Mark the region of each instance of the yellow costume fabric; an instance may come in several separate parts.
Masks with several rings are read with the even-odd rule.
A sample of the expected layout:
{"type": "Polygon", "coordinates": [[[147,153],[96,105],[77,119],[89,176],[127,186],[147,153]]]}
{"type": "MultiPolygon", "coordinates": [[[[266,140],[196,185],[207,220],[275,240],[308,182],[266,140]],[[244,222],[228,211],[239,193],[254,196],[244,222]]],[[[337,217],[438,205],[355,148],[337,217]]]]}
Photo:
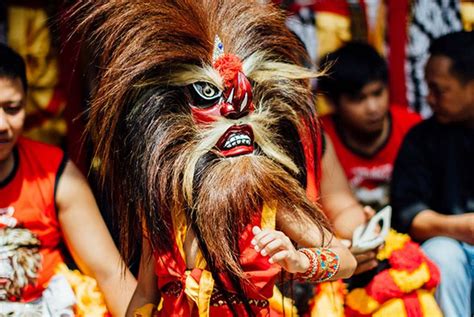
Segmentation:
{"type": "Polygon", "coordinates": [[[43,8],[9,5],[7,8],[8,31],[7,36],[8,45],[22,56],[26,63],[28,84],[28,91],[26,108],[27,118],[25,133],[30,138],[59,146],[67,130],[65,120],[61,117],[65,106],[65,96],[59,84],[59,68],[57,56],[54,49],[48,22],[47,12],[43,8]]]}
{"type": "Polygon", "coordinates": [[[98,288],[96,280],[83,274],[77,270],[69,270],[65,264],[60,264],[56,269],[56,273],[64,276],[70,285],[76,297],[76,304],[74,308],[76,317],[99,317],[110,316],[107,309],[103,295],[98,288]]]}
{"type": "Polygon", "coordinates": [[[470,31],[474,30],[474,2],[463,1],[465,2],[461,2],[460,8],[462,20],[463,22],[463,26],[466,31],[470,31]]]}

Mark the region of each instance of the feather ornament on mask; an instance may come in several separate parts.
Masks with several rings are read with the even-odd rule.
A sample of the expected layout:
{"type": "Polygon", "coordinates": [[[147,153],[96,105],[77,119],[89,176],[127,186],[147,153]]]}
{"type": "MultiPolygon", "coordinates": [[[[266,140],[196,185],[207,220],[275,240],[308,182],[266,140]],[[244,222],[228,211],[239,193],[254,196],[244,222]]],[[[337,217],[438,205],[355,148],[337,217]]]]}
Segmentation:
{"type": "Polygon", "coordinates": [[[131,259],[137,241],[142,240],[144,227],[154,249],[167,250],[173,246],[171,215],[183,214],[195,233],[211,271],[225,271],[232,275],[246,279],[238,260],[238,235],[265,203],[275,205],[280,212],[300,221],[312,221],[322,230],[328,226],[316,206],[305,197],[306,165],[303,146],[299,134],[303,123],[311,132],[313,144],[317,144],[319,132],[307,80],[316,74],[301,66],[305,53],[303,47],[284,25],[284,17],[273,5],[263,5],[256,1],[228,0],[172,0],[168,1],[146,0],[137,1],[99,0],[93,3],[83,0],[75,7],[74,18],[81,20],[79,27],[95,50],[100,73],[91,106],[88,129],[95,143],[95,154],[101,163],[99,170],[103,186],[109,191],[109,202],[120,231],[122,253],[126,259],[131,259]]]}

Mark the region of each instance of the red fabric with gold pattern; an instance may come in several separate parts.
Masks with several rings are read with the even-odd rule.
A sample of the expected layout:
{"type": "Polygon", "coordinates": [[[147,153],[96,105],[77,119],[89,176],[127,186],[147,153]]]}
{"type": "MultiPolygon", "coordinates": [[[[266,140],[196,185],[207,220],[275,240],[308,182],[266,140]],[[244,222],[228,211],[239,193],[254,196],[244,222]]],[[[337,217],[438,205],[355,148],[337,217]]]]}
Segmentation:
{"type": "MultiPolygon", "coordinates": [[[[186,265],[175,243],[174,252],[159,253],[155,253],[156,273],[158,277],[158,286],[161,291],[163,298],[163,307],[158,316],[198,316],[198,312],[196,307],[191,309],[188,303],[188,299],[184,291],[186,280],[186,265]],[[172,284],[174,288],[173,292],[168,290],[172,284]]],[[[261,221],[260,217],[255,217],[252,223],[247,226],[240,238],[239,246],[242,251],[240,255],[240,262],[244,271],[249,277],[250,286],[244,287],[247,298],[257,300],[264,301],[271,297],[275,280],[280,272],[280,267],[275,264],[271,265],[268,261],[268,258],[262,256],[256,252],[250,242],[253,237],[251,230],[253,226],[260,225],[261,221]]],[[[227,305],[213,306],[211,299],[210,316],[233,316],[227,305]]],[[[266,316],[269,312],[269,307],[259,307],[253,304],[252,307],[257,316],[266,316]]],[[[197,269],[192,269],[189,273],[198,283],[203,270],[197,269]]],[[[229,292],[233,291],[232,285],[225,274],[220,276],[226,288],[229,292]]],[[[235,306],[239,315],[245,315],[245,309],[240,303],[235,306]]]]}
{"type": "MultiPolygon", "coordinates": [[[[3,230],[7,251],[0,253],[4,259],[12,265],[14,274],[13,283],[20,292],[19,297],[9,295],[7,300],[27,302],[40,297],[50,279],[54,274],[54,270],[63,260],[59,246],[62,236],[57,216],[54,197],[56,181],[64,155],[62,151],[58,148],[24,138],[20,138],[17,144],[18,158],[17,170],[13,176],[6,184],[0,185],[0,230],[3,230]],[[13,264],[14,258],[22,258],[21,263],[13,264]],[[21,288],[20,281],[27,281],[27,285],[21,288]],[[19,264],[22,270],[14,267],[19,264]]],[[[5,284],[0,284],[0,292],[5,285],[5,284]]],[[[8,265],[3,261],[3,265],[8,265]]]]}

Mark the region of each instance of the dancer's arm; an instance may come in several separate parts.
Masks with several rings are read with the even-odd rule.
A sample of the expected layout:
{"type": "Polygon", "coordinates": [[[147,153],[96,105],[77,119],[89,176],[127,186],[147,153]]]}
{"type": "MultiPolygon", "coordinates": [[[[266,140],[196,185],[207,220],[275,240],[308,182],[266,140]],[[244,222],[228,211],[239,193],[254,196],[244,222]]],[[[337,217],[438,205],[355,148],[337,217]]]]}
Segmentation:
{"type": "Polygon", "coordinates": [[[58,209],[58,217],[66,244],[76,263],[82,272],[96,279],[100,288],[104,295],[109,311],[115,316],[124,316],[127,306],[136,285],[136,281],[123,262],[119,253],[102,218],[92,193],[85,178],[72,162],[68,162],[57,184],[56,201],[58,209]]]}
{"type": "Polygon", "coordinates": [[[152,254],[150,245],[147,239],[144,239],[142,245],[142,251],[139,270],[137,287],[134,293],[126,314],[127,317],[132,317],[135,310],[148,304],[158,305],[160,299],[160,295],[157,286],[157,278],[155,271],[154,259],[152,254]]]}
{"type": "Polygon", "coordinates": [[[278,263],[282,268],[291,273],[305,273],[311,264],[307,256],[295,248],[292,241],[296,241],[299,247],[312,248],[318,248],[322,247],[329,248],[339,256],[339,269],[331,279],[332,280],[351,277],[357,265],[357,263],[354,257],[347,247],[346,247],[329,232],[324,229],[324,246],[323,243],[323,238],[317,227],[308,218],[308,221],[295,222],[293,217],[286,217],[277,213],[277,224],[280,224],[281,231],[265,229],[261,230],[256,226],[253,231],[255,236],[252,242],[261,254],[269,257],[270,262],[278,263]]]}

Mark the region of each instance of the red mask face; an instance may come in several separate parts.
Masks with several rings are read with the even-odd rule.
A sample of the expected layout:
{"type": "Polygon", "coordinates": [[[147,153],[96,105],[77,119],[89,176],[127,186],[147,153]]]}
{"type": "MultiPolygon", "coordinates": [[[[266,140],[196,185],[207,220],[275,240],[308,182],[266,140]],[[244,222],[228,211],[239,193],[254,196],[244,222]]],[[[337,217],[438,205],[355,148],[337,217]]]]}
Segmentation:
{"type": "Polygon", "coordinates": [[[254,149],[254,143],[253,132],[251,126],[246,124],[238,124],[238,120],[250,114],[254,111],[252,88],[249,81],[242,71],[240,60],[234,55],[227,54],[217,60],[214,65],[224,79],[225,91],[220,91],[216,86],[206,82],[200,82],[194,83],[190,89],[193,99],[191,106],[192,113],[195,121],[199,124],[207,124],[212,123],[218,120],[222,117],[232,120],[237,120],[236,124],[230,127],[222,136],[217,143],[216,146],[223,156],[229,157],[253,153],[254,149]]]}

